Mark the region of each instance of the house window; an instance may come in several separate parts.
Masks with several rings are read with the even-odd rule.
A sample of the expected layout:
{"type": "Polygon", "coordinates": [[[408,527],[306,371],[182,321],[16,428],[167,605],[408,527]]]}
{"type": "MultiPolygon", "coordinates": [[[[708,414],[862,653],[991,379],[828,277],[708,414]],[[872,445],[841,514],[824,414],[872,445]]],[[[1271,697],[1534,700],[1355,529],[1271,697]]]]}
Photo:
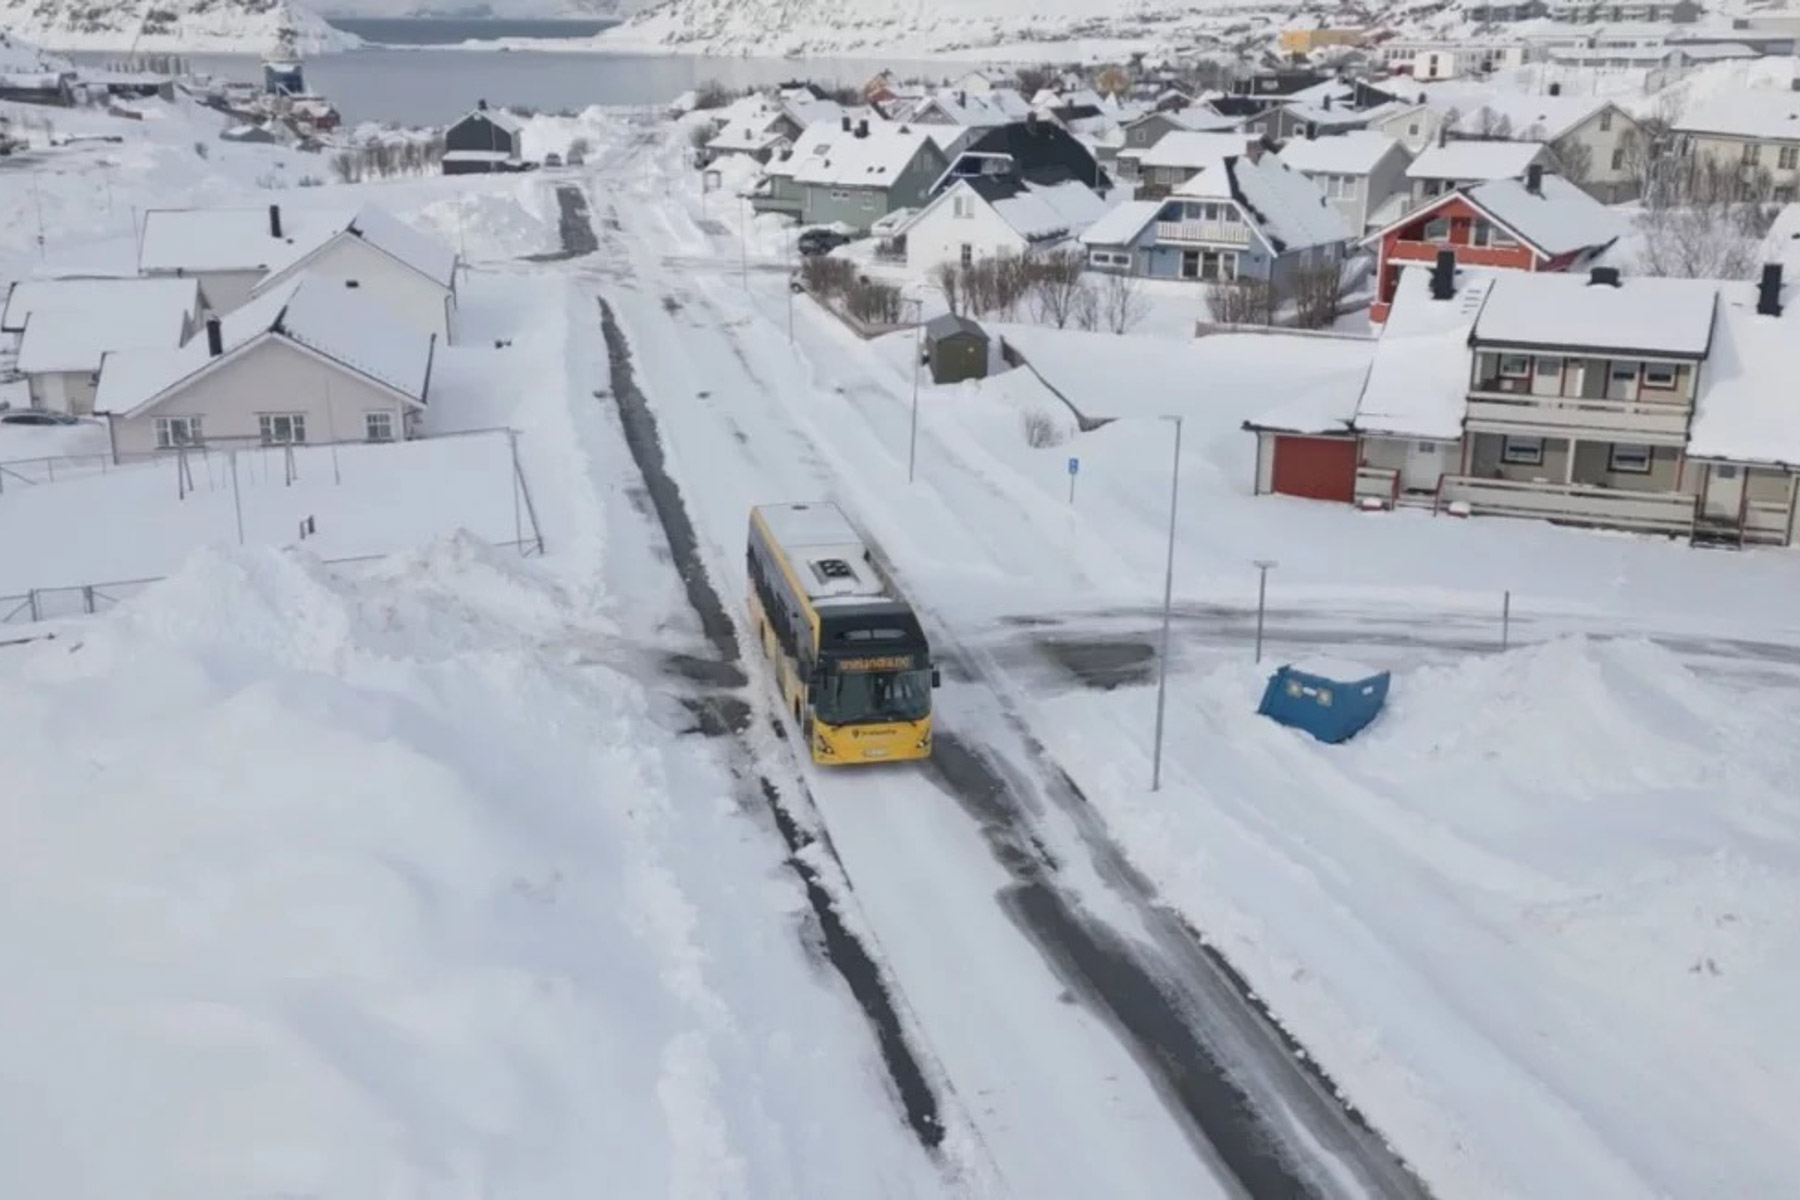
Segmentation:
{"type": "Polygon", "coordinates": [[[394,427],[393,412],[385,410],[365,412],[365,437],[368,442],[389,442],[394,440],[394,427]]]}
{"type": "Polygon", "coordinates": [[[1450,222],[1448,218],[1437,218],[1427,222],[1424,227],[1423,236],[1427,242],[1448,242],[1450,230],[1450,222]]]}
{"type": "Polygon", "coordinates": [[[1544,458],[1544,443],[1542,438],[1506,436],[1503,440],[1501,456],[1502,462],[1513,465],[1534,466],[1542,466],[1544,458]]]}
{"type": "Polygon", "coordinates": [[[1672,364],[1645,363],[1643,370],[1643,386],[1650,388],[1671,389],[1676,386],[1677,368],[1672,364]]]}
{"type": "Polygon", "coordinates": [[[1800,166],[1800,147],[1792,146],[1784,146],[1779,148],[1778,157],[1778,165],[1781,170],[1792,170],[1800,166]]]}
{"type": "Polygon", "coordinates": [[[1476,219],[1471,225],[1470,244],[1477,247],[1488,247],[1491,243],[1492,225],[1484,219],[1476,219]]]}
{"type": "Polygon", "coordinates": [[[1417,122],[1411,122],[1408,127],[1408,137],[1414,137],[1418,136],[1420,132],[1420,124],[1417,122]]]}
{"type": "Polygon", "coordinates": [[[1499,375],[1504,378],[1528,378],[1531,371],[1531,357],[1523,355],[1501,355],[1499,361],[1499,375]]]}
{"type": "Polygon", "coordinates": [[[953,214],[955,218],[962,219],[973,218],[975,211],[973,197],[959,193],[953,200],[953,214]]]}
{"type": "Polygon", "coordinates": [[[1540,357],[1535,360],[1535,368],[1537,376],[1541,379],[1550,380],[1560,380],[1563,366],[1563,359],[1554,357],[1540,357]]]}
{"type": "Polygon", "coordinates": [[[204,440],[199,416],[157,417],[154,422],[157,449],[166,449],[202,445],[204,440]]]}
{"type": "Polygon", "coordinates": [[[1609,461],[1609,470],[1617,473],[1650,474],[1653,454],[1651,448],[1646,445],[1615,444],[1611,446],[1609,461]]]}
{"type": "Polygon", "coordinates": [[[959,260],[962,267],[969,267],[973,265],[974,258],[973,245],[965,243],[960,246],[959,260]]]}
{"type": "Polygon", "coordinates": [[[289,444],[301,444],[306,443],[305,414],[260,414],[258,418],[261,439],[264,445],[289,444]]]}
{"type": "Polygon", "coordinates": [[[1611,170],[1618,171],[1624,169],[1625,159],[1625,149],[1621,147],[1613,151],[1611,157],[1611,170]]]}
{"type": "Polygon", "coordinates": [[[1742,160],[1746,165],[1757,165],[1760,161],[1761,144],[1748,142],[1743,145],[1742,160]]]}
{"type": "Polygon", "coordinates": [[[1611,132],[1613,121],[1613,112],[1609,109],[1604,111],[1600,114],[1599,127],[1600,132],[1611,132]]]}

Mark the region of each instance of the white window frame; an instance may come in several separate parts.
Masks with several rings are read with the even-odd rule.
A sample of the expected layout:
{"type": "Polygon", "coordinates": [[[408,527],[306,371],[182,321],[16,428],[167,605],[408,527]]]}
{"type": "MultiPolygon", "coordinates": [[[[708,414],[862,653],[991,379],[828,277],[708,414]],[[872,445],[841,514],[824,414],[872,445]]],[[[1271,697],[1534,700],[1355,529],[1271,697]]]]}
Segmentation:
{"type": "Polygon", "coordinates": [[[1540,467],[1544,465],[1544,438],[1540,438],[1503,435],[1501,451],[1501,462],[1508,465],[1540,467]]]}
{"type": "Polygon", "coordinates": [[[1502,353],[1498,355],[1497,368],[1498,376],[1502,378],[1527,379],[1531,377],[1533,360],[1530,355],[1502,353]]]}
{"type": "Polygon", "coordinates": [[[257,413],[260,440],[264,446],[285,445],[307,445],[306,414],[286,412],[282,413],[257,413]],[[276,436],[276,422],[288,422],[287,437],[276,436]]]}
{"type": "Polygon", "coordinates": [[[155,438],[158,449],[173,449],[205,445],[201,416],[170,415],[156,417],[154,421],[155,438]],[[186,431],[185,438],[178,438],[175,431],[178,427],[186,431]]]}
{"type": "Polygon", "coordinates": [[[1779,148],[1778,157],[1778,169],[1793,170],[1800,166],[1800,146],[1787,145],[1779,148]]]}
{"type": "Polygon", "coordinates": [[[1640,387],[1661,390],[1674,390],[1679,382],[1679,368],[1674,364],[1668,363],[1646,362],[1641,365],[1640,387]],[[1654,376],[1666,376],[1666,382],[1659,382],[1654,376]]]}
{"type": "Polygon", "coordinates": [[[1555,378],[1560,383],[1564,369],[1564,359],[1556,356],[1539,356],[1533,359],[1533,370],[1535,378],[1546,379],[1555,378]]]}
{"type": "Polygon", "coordinates": [[[1611,132],[1613,121],[1613,113],[1611,109],[1606,109],[1601,112],[1599,122],[1599,130],[1602,132],[1611,132]]]}
{"type": "Polygon", "coordinates": [[[969,243],[961,243],[959,250],[959,264],[964,267],[972,266],[975,258],[973,245],[969,243]]]}
{"type": "Polygon", "coordinates": [[[391,442],[396,440],[395,415],[392,410],[367,410],[364,414],[364,424],[365,440],[374,443],[391,442]],[[385,424],[385,433],[377,436],[376,427],[380,424],[385,424]]]}
{"type": "Polygon", "coordinates": [[[960,193],[953,197],[953,217],[957,219],[972,219],[975,214],[974,197],[965,193],[960,193]]]}
{"type": "Polygon", "coordinates": [[[1744,164],[1753,166],[1760,164],[1761,148],[1760,143],[1752,142],[1745,142],[1743,146],[1742,159],[1744,164]]]}
{"type": "Polygon", "coordinates": [[[1611,170],[1618,171],[1624,169],[1625,155],[1625,147],[1618,147],[1613,150],[1611,158],[1611,170]]]}
{"type": "Polygon", "coordinates": [[[1438,217],[1427,220],[1422,231],[1422,239],[1427,242],[1440,243],[1448,243],[1451,231],[1451,222],[1449,217],[1438,217]],[[1441,233],[1434,236],[1432,229],[1437,226],[1441,226],[1441,233]]]}
{"type": "Polygon", "coordinates": [[[1654,449],[1648,445],[1613,443],[1609,449],[1609,471],[1614,473],[1637,474],[1647,475],[1652,472],[1654,460],[1654,449]]]}

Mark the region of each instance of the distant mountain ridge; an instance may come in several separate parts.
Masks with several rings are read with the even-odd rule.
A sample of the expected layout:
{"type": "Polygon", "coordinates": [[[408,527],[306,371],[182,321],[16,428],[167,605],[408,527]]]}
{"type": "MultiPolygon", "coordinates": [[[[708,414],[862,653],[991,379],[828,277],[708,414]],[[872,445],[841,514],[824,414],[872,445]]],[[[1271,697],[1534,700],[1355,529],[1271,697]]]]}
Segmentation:
{"type": "Polygon", "coordinates": [[[323,53],[361,46],[361,39],[330,26],[319,15],[289,0],[155,0],[151,4],[95,2],[91,0],[0,0],[0,28],[47,49],[158,53],[323,53]]]}
{"type": "Polygon", "coordinates": [[[453,0],[325,0],[317,6],[320,12],[335,18],[407,18],[472,20],[495,19],[610,19],[628,15],[641,7],[643,0],[470,0],[466,4],[453,0]]]}

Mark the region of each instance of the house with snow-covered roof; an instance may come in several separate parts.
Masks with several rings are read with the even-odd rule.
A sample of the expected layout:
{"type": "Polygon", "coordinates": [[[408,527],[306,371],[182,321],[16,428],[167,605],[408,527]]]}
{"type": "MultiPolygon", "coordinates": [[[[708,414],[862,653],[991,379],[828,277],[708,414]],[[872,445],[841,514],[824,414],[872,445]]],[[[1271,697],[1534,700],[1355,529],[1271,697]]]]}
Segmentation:
{"type": "Polygon", "coordinates": [[[811,142],[806,153],[793,155],[792,187],[800,194],[800,222],[810,225],[840,224],[856,231],[867,231],[875,220],[901,208],[921,208],[948,165],[948,157],[924,127],[901,122],[873,122],[861,118],[847,128],[830,129],[811,142]]]}
{"type": "Polygon", "coordinates": [[[1754,90],[1722,96],[1695,107],[1672,123],[1676,153],[1686,159],[1709,162],[1734,172],[1742,172],[1747,181],[1763,175],[1768,181],[1770,195],[1783,202],[1800,198],[1800,91],[1754,90]]]}
{"type": "Polygon", "coordinates": [[[1615,102],[1604,97],[1561,94],[1560,85],[1553,83],[1546,94],[1446,85],[1431,90],[1429,103],[1454,117],[1448,129],[1452,137],[1501,138],[1545,145],[1550,153],[1550,161],[1560,174],[1606,203],[1618,203],[1636,197],[1644,149],[1639,122],[1615,102]]]}
{"type": "Polygon", "coordinates": [[[177,348],[197,328],[202,316],[198,284],[194,280],[115,278],[57,278],[18,281],[10,289],[0,323],[0,329],[18,334],[17,370],[26,377],[28,394],[33,408],[78,415],[91,414],[101,361],[110,350],[177,348]]]}
{"type": "Polygon", "coordinates": [[[986,128],[1024,120],[1033,107],[1015,88],[995,86],[982,91],[965,88],[940,89],[915,101],[899,105],[889,114],[893,119],[919,125],[944,125],[965,128],[986,128]]]}
{"type": "Polygon", "coordinates": [[[451,318],[456,306],[458,255],[451,247],[411,226],[372,203],[359,210],[350,222],[287,264],[269,272],[253,287],[252,296],[260,295],[304,273],[336,280],[381,305],[448,345],[451,340],[451,318]]]}
{"type": "Polygon", "coordinates": [[[1443,140],[1418,154],[1408,168],[1407,174],[1415,204],[1421,204],[1456,189],[1497,180],[1523,178],[1534,165],[1542,170],[1554,170],[1556,164],[1547,147],[1540,143],[1494,140],[1443,140]]]}
{"type": "Polygon", "coordinates": [[[944,262],[970,265],[980,260],[1045,252],[1067,246],[1108,210],[1107,201],[1082,182],[1071,180],[1050,184],[1033,184],[1010,174],[957,178],[900,228],[909,267],[928,268],[944,262]]]}
{"type": "Polygon", "coordinates": [[[1368,229],[1371,217],[1389,198],[1407,191],[1405,173],[1413,157],[1399,141],[1384,134],[1363,130],[1331,137],[1291,140],[1278,156],[1283,164],[1312,180],[1358,237],[1368,229]]]}
{"type": "Polygon", "coordinates": [[[108,415],[116,454],[132,456],[213,443],[276,444],[354,440],[385,441],[414,436],[426,406],[437,340],[340,281],[308,274],[273,288],[223,317],[209,317],[200,331],[178,347],[109,352],[102,361],[94,411],[108,415]]]}
{"type": "Polygon", "coordinates": [[[523,124],[516,116],[503,110],[490,108],[485,99],[478,101],[477,108],[446,128],[441,168],[445,175],[523,170],[523,124]]]}
{"type": "Polygon", "coordinates": [[[1270,156],[1255,157],[1226,155],[1155,205],[1154,213],[1124,242],[1100,241],[1123,236],[1146,210],[1134,206],[1102,229],[1091,228],[1082,239],[1093,265],[1148,277],[1221,283],[1243,278],[1266,280],[1281,288],[1301,269],[1340,262],[1352,233],[1312,182],[1270,156]]]}
{"type": "Polygon", "coordinates": [[[1376,291],[1370,314],[1377,324],[1386,319],[1403,263],[1436,261],[1441,251],[1448,249],[1459,266],[1532,272],[1561,272],[1585,265],[1615,241],[1627,229],[1625,219],[1564,179],[1545,173],[1534,164],[1523,179],[1503,178],[1443,194],[1391,221],[1364,240],[1377,248],[1376,291]]]}
{"type": "Polygon", "coordinates": [[[277,203],[262,207],[169,209],[150,209],[144,214],[139,231],[138,272],[145,276],[197,279],[205,306],[216,315],[229,312],[249,298],[256,284],[271,272],[282,269],[346,228],[355,210],[288,209],[277,203]]]}
{"type": "Polygon", "coordinates": [[[1005,176],[1038,186],[1049,186],[1073,181],[1081,183],[1102,196],[1113,189],[1113,180],[1086,143],[1058,124],[1030,115],[1023,120],[976,132],[974,137],[952,153],[949,165],[942,178],[933,185],[934,195],[958,178],[1005,176]]]}
{"type": "Polygon", "coordinates": [[[1138,198],[1151,199],[1166,195],[1229,155],[1257,159],[1262,153],[1261,139],[1256,136],[1240,132],[1206,132],[1179,130],[1160,138],[1156,144],[1140,152],[1130,149],[1120,152],[1119,162],[1122,178],[1135,178],[1138,198]]]}

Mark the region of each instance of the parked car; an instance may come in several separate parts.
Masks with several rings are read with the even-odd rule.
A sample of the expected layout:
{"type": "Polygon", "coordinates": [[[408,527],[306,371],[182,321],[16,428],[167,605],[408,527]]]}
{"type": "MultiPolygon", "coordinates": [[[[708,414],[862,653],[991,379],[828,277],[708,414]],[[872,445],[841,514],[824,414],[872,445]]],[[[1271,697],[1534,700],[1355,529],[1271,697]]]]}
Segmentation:
{"type": "Polygon", "coordinates": [[[544,156],[544,166],[549,167],[561,167],[563,164],[562,158],[558,153],[550,152],[544,156]]]}
{"type": "Polygon", "coordinates": [[[0,412],[0,424],[31,426],[65,426],[79,424],[79,418],[58,412],[39,410],[20,410],[14,411],[0,412]]]}
{"type": "Polygon", "coordinates": [[[848,244],[853,239],[846,235],[830,228],[818,227],[805,230],[798,238],[797,249],[801,255],[810,257],[824,255],[841,246],[848,244]]]}

